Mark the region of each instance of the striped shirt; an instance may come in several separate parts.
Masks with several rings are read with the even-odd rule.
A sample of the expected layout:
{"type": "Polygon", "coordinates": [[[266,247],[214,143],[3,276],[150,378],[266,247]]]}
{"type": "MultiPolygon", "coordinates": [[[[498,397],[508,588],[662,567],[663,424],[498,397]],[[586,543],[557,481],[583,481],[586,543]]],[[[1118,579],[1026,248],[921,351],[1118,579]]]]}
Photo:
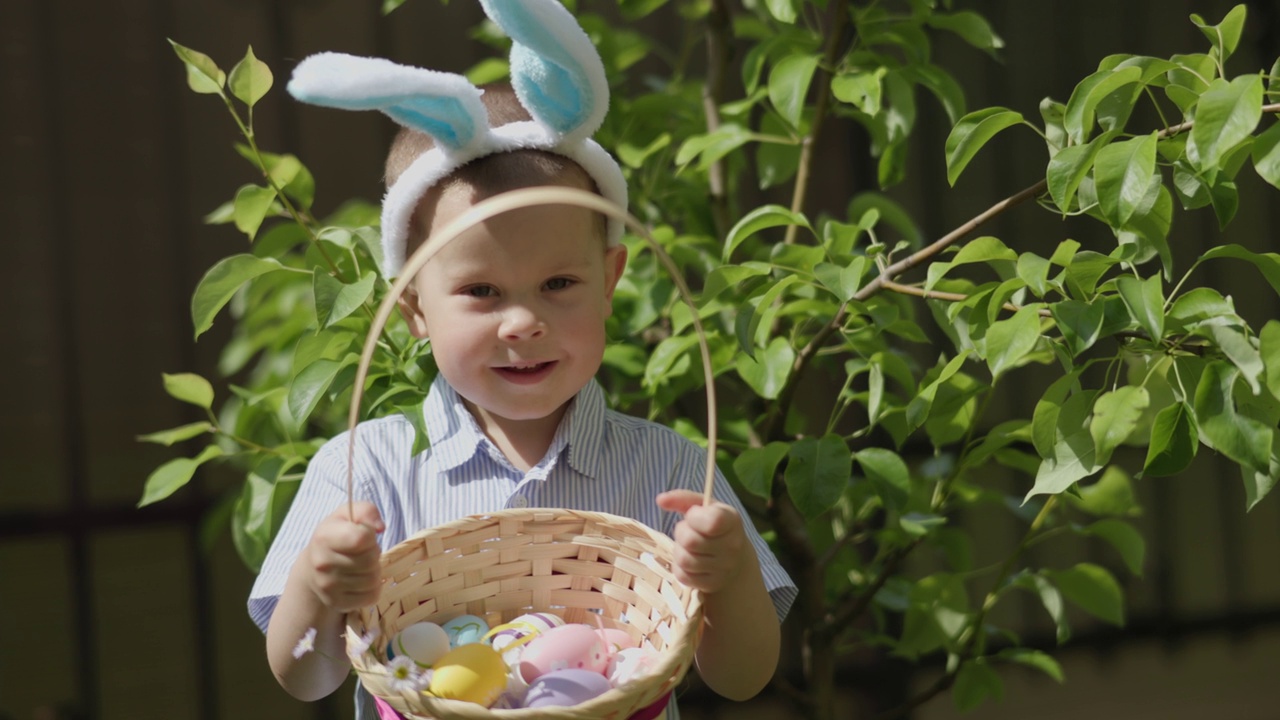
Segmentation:
{"type": "MultiPolygon", "coordinates": [[[[386,528],[379,538],[384,551],[419,531],[467,516],[508,508],[547,507],[598,511],[628,517],[672,536],[680,516],[660,510],[653,499],[662,491],[684,488],[701,492],[706,451],[669,428],[608,409],[600,386],[594,380],[578,392],[543,459],[526,473],[516,468],[482,432],[454,389],[438,374],[423,407],[430,448],[413,457],[414,428],[404,416],[396,415],[363,422],[356,433],[354,499],[370,501],[378,508],[386,528]]],[[[266,557],[248,600],[249,615],[264,632],[293,565],[320,521],[346,502],[347,433],[329,440],[311,461],[298,493],[266,557]]],[[[744,526],[758,556],[765,585],[782,621],[798,591],[749,521],[744,526]]],[[[714,496],[746,517],[746,513],[718,469],[714,496]]]]}

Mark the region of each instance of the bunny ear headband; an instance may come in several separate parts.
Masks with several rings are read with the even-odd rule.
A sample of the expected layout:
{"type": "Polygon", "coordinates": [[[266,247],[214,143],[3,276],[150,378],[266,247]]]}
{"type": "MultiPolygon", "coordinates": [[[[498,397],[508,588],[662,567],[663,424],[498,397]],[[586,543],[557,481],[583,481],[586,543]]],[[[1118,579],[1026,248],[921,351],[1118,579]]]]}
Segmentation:
{"type": "MultiPolygon", "coordinates": [[[[325,53],[309,56],[295,68],[287,90],[301,102],[349,110],[379,110],[406,127],[429,134],[436,146],[418,157],[387,191],[382,206],[383,273],[389,278],[398,275],[404,263],[410,220],[418,202],[431,187],[469,162],[488,155],[522,149],[538,149],[561,155],[577,163],[591,176],[604,198],[627,207],[626,182],[616,161],[591,138],[607,112],[609,95],[603,65],[593,44],[560,0],[480,0],[483,10],[513,41],[510,57],[510,74],[517,98],[535,120],[513,122],[491,129],[479,89],[460,75],[400,65],[384,59],[325,53]]],[[[608,221],[608,242],[611,247],[620,243],[624,226],[612,217],[608,221]]]]}

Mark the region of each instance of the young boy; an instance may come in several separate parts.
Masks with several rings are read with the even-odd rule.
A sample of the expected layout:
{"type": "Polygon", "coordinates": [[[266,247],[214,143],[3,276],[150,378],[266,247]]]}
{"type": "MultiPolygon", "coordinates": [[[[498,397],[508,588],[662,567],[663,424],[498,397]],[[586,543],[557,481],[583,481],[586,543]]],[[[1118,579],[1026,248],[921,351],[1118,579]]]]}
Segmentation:
{"type": "MultiPolygon", "coordinates": [[[[715,692],[732,699],[749,699],[771,678],[779,655],[779,626],[796,590],[751,525],[723,477],[718,478],[715,503],[703,507],[699,491],[705,452],[667,428],[609,410],[594,376],[601,364],[613,293],[626,262],[626,250],[600,215],[565,206],[544,206],[509,213],[473,227],[425,264],[399,304],[413,335],[429,339],[439,371],[423,408],[431,449],[411,458],[414,429],[399,415],[362,423],[354,461],[357,504],[353,523],[346,510],[346,434],[335,437],[315,457],[249,597],[250,614],[266,630],[268,660],[282,687],[299,699],[312,700],[331,694],[350,673],[342,637],[344,613],[377,601],[380,553],[421,529],[473,514],[513,507],[561,507],[607,512],[636,519],[675,538],[677,579],[702,591],[706,618],[696,658],[701,676],[715,692]],[[294,657],[295,644],[313,627],[317,652],[294,657]]],[[[522,186],[555,185],[598,191],[602,175],[555,151],[509,149],[460,164],[412,199],[405,244],[418,244],[475,203],[522,186]]],[[[429,136],[407,129],[397,137],[388,158],[388,185],[395,186],[436,144],[429,136]]],[[[511,89],[487,88],[482,97],[491,127],[512,126],[531,117],[511,89]]],[[[357,716],[373,718],[363,691],[357,716]]],[[[391,249],[401,259],[407,247],[391,249]]]]}

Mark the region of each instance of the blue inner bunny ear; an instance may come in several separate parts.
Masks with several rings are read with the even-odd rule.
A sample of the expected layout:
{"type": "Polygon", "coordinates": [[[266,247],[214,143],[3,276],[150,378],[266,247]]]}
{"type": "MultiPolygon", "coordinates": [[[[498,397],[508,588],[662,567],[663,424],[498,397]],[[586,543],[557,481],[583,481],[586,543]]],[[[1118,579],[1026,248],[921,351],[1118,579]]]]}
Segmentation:
{"type": "Polygon", "coordinates": [[[523,45],[513,45],[510,58],[512,84],[522,102],[538,120],[561,134],[567,134],[583,124],[589,117],[592,104],[591,89],[578,81],[573,74],[561,66],[548,61],[523,45]]]}
{"type": "Polygon", "coordinates": [[[563,135],[578,133],[585,137],[594,132],[602,121],[608,105],[608,87],[602,62],[595,48],[575,19],[558,0],[480,0],[486,14],[513,39],[510,64],[512,83],[522,103],[538,121],[563,135]]]}
{"type": "Polygon", "coordinates": [[[298,100],[312,104],[348,110],[380,110],[400,124],[430,134],[446,151],[459,151],[481,141],[488,128],[487,113],[480,99],[481,92],[462,76],[400,65],[384,59],[359,57],[334,53],[324,53],[306,58],[295,70],[288,86],[289,92],[298,100]]]}

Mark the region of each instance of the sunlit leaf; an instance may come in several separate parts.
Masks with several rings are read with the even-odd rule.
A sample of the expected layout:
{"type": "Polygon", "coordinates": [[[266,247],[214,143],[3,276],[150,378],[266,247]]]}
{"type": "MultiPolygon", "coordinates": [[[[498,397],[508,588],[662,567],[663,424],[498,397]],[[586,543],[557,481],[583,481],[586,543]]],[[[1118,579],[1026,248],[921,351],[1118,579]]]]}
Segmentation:
{"type": "Polygon", "coordinates": [[[261,98],[265,96],[272,86],[273,76],[269,67],[255,56],[250,45],[243,59],[234,66],[228,77],[228,85],[233,95],[250,107],[254,106],[261,98]]]}
{"type": "Polygon", "coordinates": [[[811,55],[791,55],[780,60],[770,73],[768,81],[768,94],[773,106],[784,119],[794,127],[799,127],[809,87],[818,63],[818,57],[811,55]]]}
{"type": "Polygon", "coordinates": [[[136,507],[142,507],[166,498],[190,482],[199,466],[223,453],[217,445],[210,445],[194,458],[178,458],[165,463],[150,474],[146,481],[143,496],[136,507]]]}
{"type": "Polygon", "coordinates": [[[1188,157],[1195,166],[1202,169],[1214,168],[1233,147],[1250,136],[1261,120],[1263,93],[1262,78],[1257,75],[1245,75],[1230,81],[1215,79],[1201,96],[1195,114],[1195,121],[1187,147],[1188,157]]]}
{"type": "Polygon", "coordinates": [[[1099,208],[1109,224],[1118,229],[1124,227],[1148,194],[1155,171],[1157,134],[1154,133],[1129,140],[1111,143],[1100,149],[1094,163],[1094,172],[1099,208]]]}
{"type": "Polygon", "coordinates": [[[206,409],[210,409],[214,398],[214,392],[212,386],[206,379],[199,375],[191,373],[180,373],[178,374],[162,374],[164,387],[168,395],[176,399],[206,409]]]}
{"type": "Polygon", "coordinates": [[[170,39],[170,43],[178,57],[182,60],[186,68],[188,85],[195,92],[201,94],[221,94],[226,80],[226,75],[209,56],[181,45],[170,39]]]}
{"type": "Polygon", "coordinates": [[[222,259],[207,272],[198,285],[192,299],[191,309],[196,339],[211,327],[215,316],[243,284],[257,277],[284,269],[282,263],[270,258],[260,258],[246,254],[241,254],[222,259]]]}
{"type": "Polygon", "coordinates": [[[1090,422],[1090,433],[1093,439],[1095,451],[1094,462],[1098,465],[1104,465],[1108,462],[1113,451],[1131,435],[1149,404],[1150,400],[1146,387],[1129,385],[1101,394],[1095,402],[1093,416],[1090,422]]]}
{"type": "Polygon", "coordinates": [[[171,446],[179,442],[185,441],[203,434],[213,432],[215,427],[207,421],[202,421],[144,435],[138,436],[138,441],[153,443],[166,446],[171,446]]]}

